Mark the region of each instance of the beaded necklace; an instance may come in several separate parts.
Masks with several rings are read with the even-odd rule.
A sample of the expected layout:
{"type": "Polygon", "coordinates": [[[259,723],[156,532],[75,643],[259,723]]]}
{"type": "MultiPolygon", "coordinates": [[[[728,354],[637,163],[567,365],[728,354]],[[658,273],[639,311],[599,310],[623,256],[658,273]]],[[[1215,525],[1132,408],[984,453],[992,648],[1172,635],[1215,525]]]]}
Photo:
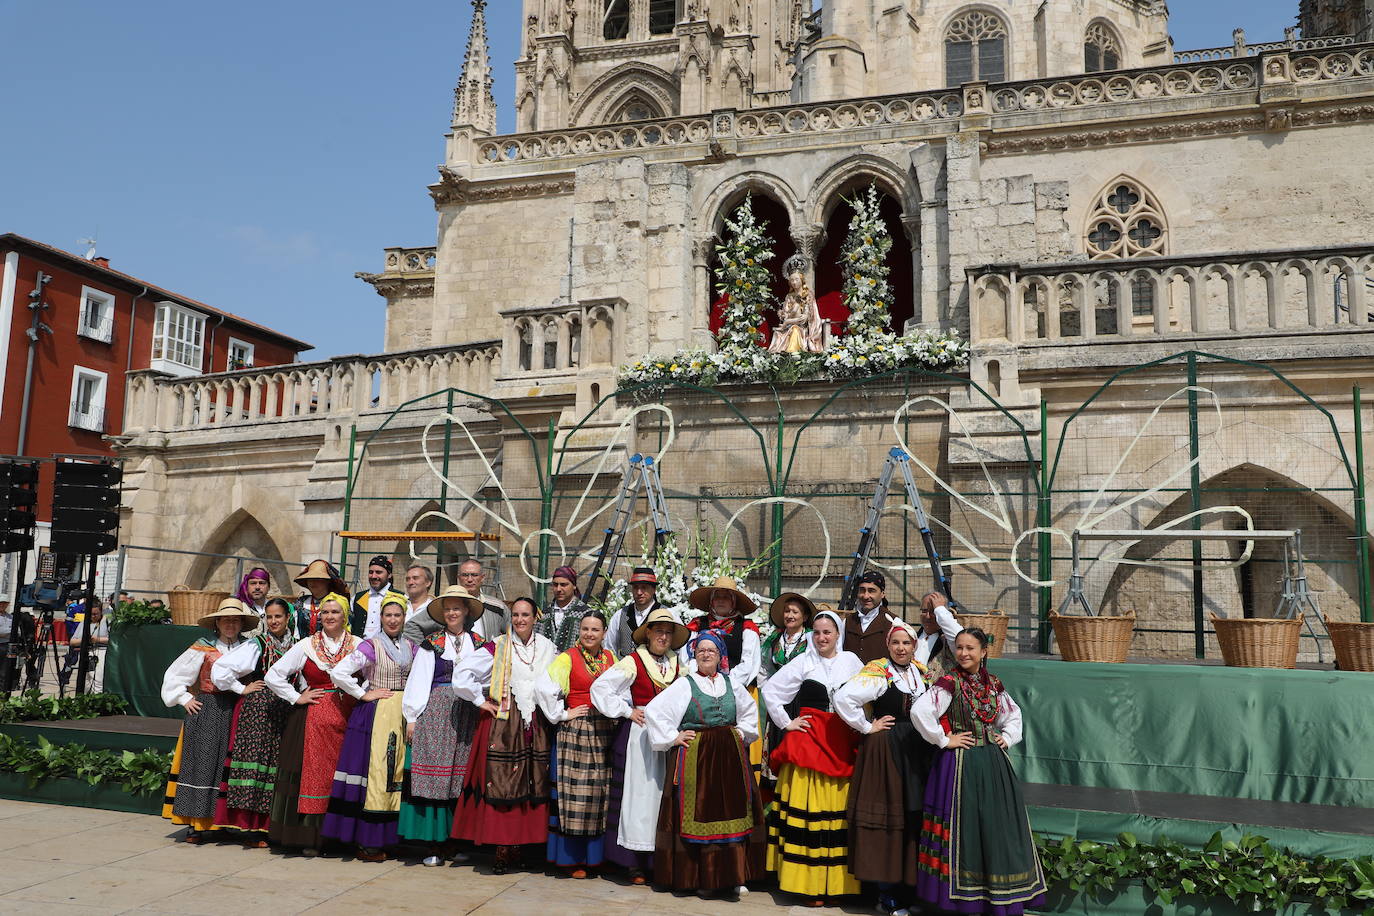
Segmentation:
{"type": "Polygon", "coordinates": [[[588,671],[594,678],[600,674],[606,666],[606,659],[604,651],[594,658],[587,651],[579,642],[577,648],[588,671]]]}
{"type": "Polygon", "coordinates": [[[984,724],[990,725],[994,723],[998,714],[998,694],[992,679],[983,676],[983,668],[975,675],[970,675],[961,668],[957,668],[957,677],[961,694],[970,713],[984,724]]]}
{"type": "Polygon", "coordinates": [[[524,646],[530,650],[530,654],[528,658],[521,652],[522,644],[517,637],[513,634],[507,637],[516,658],[521,664],[527,667],[533,667],[538,651],[537,641],[534,633],[531,633],[530,641],[524,646]]]}
{"type": "Polygon", "coordinates": [[[322,628],[316,632],[311,638],[312,647],[317,657],[325,664],[330,667],[334,666],[350,653],[351,649],[348,645],[348,633],[343,633],[340,638],[338,648],[332,651],[328,647],[329,641],[322,628]]]}

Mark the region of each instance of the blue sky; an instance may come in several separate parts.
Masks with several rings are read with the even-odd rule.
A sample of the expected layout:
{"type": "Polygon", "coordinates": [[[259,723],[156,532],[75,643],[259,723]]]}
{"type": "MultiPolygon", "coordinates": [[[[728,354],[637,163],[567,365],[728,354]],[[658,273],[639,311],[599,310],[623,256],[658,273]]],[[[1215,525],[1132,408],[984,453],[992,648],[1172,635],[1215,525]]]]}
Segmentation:
{"type": "MultiPolygon", "coordinates": [[[[0,0],[0,85],[7,89],[0,104],[0,227],[75,252],[93,234],[112,266],[315,343],[306,359],[382,350],[384,301],[352,274],[381,269],[382,247],[434,244],[436,217],[425,187],[434,181],[465,47],[470,7],[468,0],[417,0],[399,5],[317,0],[204,4],[167,0],[0,0]]],[[[1297,0],[1176,0],[1171,30],[1179,49],[1229,44],[1232,27],[1244,26],[1251,41],[1279,39],[1296,14],[1297,0]]],[[[521,14],[519,0],[491,0],[488,15],[501,128],[512,126],[513,72],[521,14]]]]}

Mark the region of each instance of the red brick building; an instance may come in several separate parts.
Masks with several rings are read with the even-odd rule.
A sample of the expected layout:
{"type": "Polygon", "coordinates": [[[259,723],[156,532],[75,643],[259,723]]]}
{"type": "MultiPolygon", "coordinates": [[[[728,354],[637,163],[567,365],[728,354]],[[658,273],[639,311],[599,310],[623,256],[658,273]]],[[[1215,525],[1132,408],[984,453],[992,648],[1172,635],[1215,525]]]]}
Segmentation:
{"type": "MultiPolygon", "coordinates": [[[[88,259],[14,234],[0,235],[0,454],[48,458],[55,454],[111,454],[104,436],[122,433],[126,372],[149,369],[185,376],[247,367],[289,364],[312,345],[111,268],[107,258],[88,259]],[[39,320],[44,325],[31,340],[34,312],[29,308],[32,292],[39,288],[39,272],[52,278],[42,286],[39,320]],[[26,375],[30,381],[25,411],[26,375]]],[[[51,466],[46,467],[40,492],[51,492],[51,466]]],[[[45,497],[39,504],[39,519],[48,521],[51,511],[45,497]]]]}

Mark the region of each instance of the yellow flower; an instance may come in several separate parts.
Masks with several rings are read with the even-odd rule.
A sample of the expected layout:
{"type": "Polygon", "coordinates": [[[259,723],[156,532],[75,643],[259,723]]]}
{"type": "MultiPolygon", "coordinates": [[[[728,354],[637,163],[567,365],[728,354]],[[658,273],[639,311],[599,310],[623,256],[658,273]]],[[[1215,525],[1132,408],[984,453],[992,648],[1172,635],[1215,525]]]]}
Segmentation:
{"type": "Polygon", "coordinates": [[[661,369],[665,368],[666,364],[659,362],[661,363],[657,363],[657,367],[661,369]]]}
{"type": "Polygon", "coordinates": [[[670,371],[677,371],[680,367],[675,363],[670,367],[670,371]]]}
{"type": "Polygon", "coordinates": [[[869,237],[865,237],[865,244],[872,244],[872,236],[867,236],[869,237]]]}
{"type": "Polygon", "coordinates": [[[875,286],[876,284],[876,279],[870,278],[868,282],[869,282],[870,287],[875,286]]]}

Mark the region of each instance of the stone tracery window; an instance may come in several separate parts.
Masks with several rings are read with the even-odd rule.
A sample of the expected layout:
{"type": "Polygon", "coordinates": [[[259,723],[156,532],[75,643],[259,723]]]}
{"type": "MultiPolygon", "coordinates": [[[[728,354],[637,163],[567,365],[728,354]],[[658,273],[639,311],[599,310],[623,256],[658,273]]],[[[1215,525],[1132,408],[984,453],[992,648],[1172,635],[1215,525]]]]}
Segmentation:
{"type": "Polygon", "coordinates": [[[1105,23],[1097,22],[1089,26],[1085,35],[1085,72],[1090,73],[1117,70],[1121,65],[1121,53],[1120,44],[1113,31],[1105,23]]]}
{"type": "Polygon", "coordinates": [[[604,0],[604,6],[602,24],[603,40],[615,40],[627,38],[629,34],[629,0],[604,0]]]}
{"type": "Polygon", "coordinates": [[[1137,182],[1125,177],[1112,182],[1100,193],[1091,210],[1085,231],[1086,248],[1091,259],[1098,260],[1118,258],[1164,255],[1167,248],[1167,228],[1162,209],[1152,194],[1137,182]]]}
{"type": "Polygon", "coordinates": [[[981,10],[970,10],[955,18],[946,29],[944,43],[946,59],[946,85],[953,86],[976,80],[996,82],[1006,80],[1006,56],[1007,30],[1004,21],[994,13],[981,10]]]}
{"type": "Polygon", "coordinates": [[[635,93],[621,103],[612,111],[606,123],[614,123],[642,121],[666,116],[657,106],[641,95],[635,93]]]}

